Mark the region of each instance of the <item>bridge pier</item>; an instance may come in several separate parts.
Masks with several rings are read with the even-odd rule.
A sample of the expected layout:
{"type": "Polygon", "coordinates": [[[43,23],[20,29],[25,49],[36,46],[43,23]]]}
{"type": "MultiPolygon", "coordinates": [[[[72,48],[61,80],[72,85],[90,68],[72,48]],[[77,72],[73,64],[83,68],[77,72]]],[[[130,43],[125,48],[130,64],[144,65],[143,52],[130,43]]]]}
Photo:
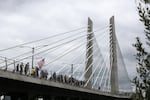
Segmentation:
{"type": "Polygon", "coordinates": [[[110,60],[111,74],[111,80],[110,78],[111,82],[111,93],[114,94],[118,94],[119,90],[118,83],[118,72],[117,57],[117,52],[116,48],[118,48],[116,46],[117,42],[115,32],[115,30],[114,17],[113,15],[110,19],[110,60]]]}
{"type": "Polygon", "coordinates": [[[92,66],[93,62],[93,39],[92,41],[93,37],[93,23],[91,19],[89,17],[88,20],[88,27],[87,34],[88,32],[87,37],[86,52],[86,62],[85,73],[85,77],[86,87],[88,88],[92,88],[92,85],[90,77],[92,73],[92,69],[93,65],[92,66]]]}

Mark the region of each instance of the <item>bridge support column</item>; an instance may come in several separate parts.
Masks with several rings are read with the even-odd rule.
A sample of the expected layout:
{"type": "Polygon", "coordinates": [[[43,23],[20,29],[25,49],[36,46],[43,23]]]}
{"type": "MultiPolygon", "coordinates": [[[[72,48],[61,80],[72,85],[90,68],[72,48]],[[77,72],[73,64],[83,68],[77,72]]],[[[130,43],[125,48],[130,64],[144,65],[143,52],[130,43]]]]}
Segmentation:
{"type": "Polygon", "coordinates": [[[114,94],[118,94],[119,90],[118,89],[118,72],[117,57],[117,53],[116,46],[117,42],[115,32],[115,30],[114,17],[113,15],[110,19],[110,62],[111,72],[111,76],[109,77],[111,77],[110,81],[111,79],[111,93],[114,94]]]}
{"type": "Polygon", "coordinates": [[[93,39],[92,41],[93,37],[93,23],[91,19],[89,17],[88,19],[88,27],[87,34],[88,32],[87,36],[87,40],[86,53],[86,65],[85,72],[86,70],[85,75],[85,80],[87,84],[88,85],[85,87],[90,88],[92,87],[91,80],[89,80],[91,73],[92,75],[92,70],[93,64],[92,66],[93,62],[93,39]]]}

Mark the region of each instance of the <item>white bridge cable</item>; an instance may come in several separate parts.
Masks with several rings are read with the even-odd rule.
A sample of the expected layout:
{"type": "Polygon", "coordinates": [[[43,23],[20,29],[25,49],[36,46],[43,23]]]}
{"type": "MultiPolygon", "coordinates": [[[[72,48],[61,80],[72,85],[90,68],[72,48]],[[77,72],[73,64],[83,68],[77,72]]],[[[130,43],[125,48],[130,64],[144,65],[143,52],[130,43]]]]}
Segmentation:
{"type": "Polygon", "coordinates": [[[61,72],[66,66],[66,64],[64,64],[62,68],[60,68],[57,72],[56,70],[56,74],[61,73],[61,72]]]}
{"type": "MultiPolygon", "coordinates": [[[[23,60],[33,56],[34,55],[34,56],[42,53],[55,48],[60,46],[71,42],[79,39],[86,36],[88,34],[86,34],[84,35],[83,35],[68,41],[57,45],[55,46],[42,51],[41,51],[30,56],[28,56],[17,61],[15,62],[19,62],[23,60]]],[[[87,33],[89,34],[91,33],[87,33]]],[[[9,63],[8,65],[10,65],[9,63]]],[[[100,35],[100,34],[99,33],[99,35],[100,35]]]]}
{"type": "MultiPolygon", "coordinates": [[[[102,66],[105,65],[107,64],[105,64],[106,60],[105,61],[102,54],[101,56],[101,62],[103,62],[100,68],[100,72],[99,70],[98,75],[99,76],[102,69],[102,66]]],[[[96,77],[96,82],[95,80],[93,85],[94,87],[98,79],[98,77],[96,77]]],[[[101,51],[97,43],[96,42],[99,52],[101,52],[101,51]]],[[[107,57],[105,54],[104,57],[106,56],[107,57]]]]}
{"type": "MultiPolygon", "coordinates": [[[[65,68],[68,66],[63,66],[62,68],[55,72],[57,73],[61,73],[64,69],[65,68]]],[[[79,56],[75,57],[74,58],[72,62],[74,62],[83,55],[81,53],[79,56]]],[[[72,63],[71,62],[71,64],[72,64],[72,63]]]]}
{"type": "MultiPolygon", "coordinates": [[[[80,66],[78,67],[74,70],[73,74],[74,76],[75,72],[79,70],[80,66]]],[[[94,44],[86,49],[87,50],[89,50],[91,48],[96,44],[94,42],[94,44]]],[[[86,60],[84,58],[82,62],[85,62],[88,58],[89,60],[89,56],[86,60]]],[[[86,53],[84,50],[82,54],[85,55],[86,53]]],[[[79,56],[79,58],[80,58],[80,57],[79,56]]]]}
{"type": "MultiPolygon", "coordinates": [[[[104,64],[104,59],[102,55],[100,55],[102,57],[100,58],[101,59],[102,65],[101,66],[104,64]]],[[[101,52],[100,49],[98,48],[98,51],[101,52]]],[[[94,85],[96,81],[94,82],[94,85]]],[[[103,68],[101,67],[100,69],[103,68]]],[[[97,79],[96,79],[97,80],[97,79]]]]}
{"type": "MultiPolygon", "coordinates": [[[[42,53],[50,50],[58,47],[62,45],[64,45],[68,43],[72,42],[81,38],[85,36],[86,35],[82,35],[82,36],[76,38],[63,43],[57,45],[47,49],[34,54],[33,54],[30,56],[25,57],[15,62],[19,62],[26,59],[31,57],[42,53]]],[[[10,64],[8,64],[8,66],[12,64],[14,64],[12,63],[10,64]]],[[[1,66],[4,67],[6,66],[1,66]]]]}
{"type": "MultiPolygon", "coordinates": [[[[78,58],[81,58],[81,56],[85,55],[86,52],[82,50],[81,52],[82,52],[78,57],[77,56],[78,60],[82,61],[78,58]]],[[[72,74],[73,74],[73,77],[74,75],[78,70],[80,67],[81,66],[78,67],[74,70],[72,74]]],[[[94,46],[90,46],[90,47],[86,49],[89,49],[94,46]]],[[[82,63],[80,63],[81,65],[84,61],[84,60],[83,58],[82,63]]],[[[69,75],[69,77],[70,77],[70,76],[69,75]]]]}
{"type": "Polygon", "coordinates": [[[103,85],[102,90],[102,91],[106,91],[107,89],[107,82],[109,78],[108,79],[109,75],[108,77],[109,73],[108,75],[109,71],[109,68],[107,66],[106,69],[104,76],[105,76],[103,85]]]}
{"type": "MultiPolygon", "coordinates": [[[[71,47],[71,50],[69,50],[60,56],[55,58],[55,59],[45,65],[45,66],[56,61],[57,60],[66,55],[72,51],[76,49],[80,49],[78,48],[80,47],[86,43],[86,41],[76,47],[72,49],[71,47]]],[[[93,38],[88,41],[92,41],[95,37],[93,37],[93,38]]]]}
{"type": "MultiPolygon", "coordinates": [[[[72,36],[73,35],[69,36],[63,39],[53,42],[49,44],[46,44],[44,47],[48,47],[47,46],[55,44],[68,38],[74,37],[72,36]]],[[[30,51],[25,53],[24,53],[11,58],[12,59],[16,59],[21,56],[26,55],[32,52],[30,51]]],[[[78,33],[82,33],[86,31],[80,31],[82,32],[78,32],[78,33]]],[[[17,45],[16,47],[23,46],[21,45],[17,45]]],[[[38,49],[35,50],[38,50],[42,48],[44,48],[42,47],[38,49]]],[[[51,36],[54,37],[58,35],[53,35],[55,36],[51,36]]],[[[105,31],[103,30],[105,29],[101,30],[99,31],[105,31]]],[[[1,62],[0,64],[3,63],[5,62],[1,62]]],[[[25,42],[24,46],[26,44],[25,42]]],[[[76,32],[75,35],[77,34],[76,32]]]]}
{"type": "MultiPolygon", "coordinates": [[[[77,67],[73,66],[74,71],[73,69],[73,73],[71,73],[69,72],[71,70],[71,64],[75,65],[79,65],[81,64],[73,63],[75,64],[71,63],[70,64],[69,70],[67,68],[68,73],[69,73],[68,77],[69,76],[70,78],[71,75],[70,74],[74,75],[72,76],[75,77],[76,77],[76,74],[74,73],[77,73],[78,69],[82,67],[80,66],[75,66],[77,67]]],[[[66,68],[63,68],[63,70],[62,68],[60,72],[65,72],[65,76],[67,73],[66,71],[62,71],[66,68]]],[[[81,55],[75,58],[77,58],[77,59],[81,56],[83,56],[81,55]]],[[[69,66],[64,66],[67,67],[69,66]]]]}
{"type": "MultiPolygon", "coordinates": [[[[60,49],[66,46],[67,45],[63,45],[54,49],[53,50],[52,52],[52,50],[47,52],[42,55],[42,56],[47,55],[50,53],[52,53],[54,51],[57,52],[58,48],[60,49]]],[[[74,45],[70,46],[69,48],[74,47],[74,45]]],[[[83,41],[81,40],[80,40],[81,42],[83,41]]],[[[79,40],[78,42],[80,43],[79,40]]],[[[68,48],[66,49],[68,50],[68,48]]],[[[70,41],[70,43],[71,43],[71,42],[70,41]]],[[[69,44],[69,43],[68,42],[68,44],[69,44]]]]}
{"type": "MultiPolygon", "coordinates": [[[[99,57],[100,59],[99,66],[101,64],[102,65],[105,63],[103,59],[103,57],[100,52],[101,52],[98,45],[96,41],[95,39],[95,42],[97,45],[96,45],[98,49],[99,53],[99,57]],[[102,61],[102,64],[101,63],[102,61]]],[[[92,85],[92,89],[95,84],[98,78],[96,77],[97,78],[95,82],[94,80],[94,85],[92,85]]],[[[91,74],[93,75],[94,74],[96,70],[91,74]]],[[[102,67],[101,65],[100,70],[102,67]]],[[[91,78],[93,76],[89,77],[91,78]]],[[[95,50],[95,49],[94,48],[94,50],[95,50]]],[[[87,83],[88,83],[88,82],[87,81],[87,83]]],[[[85,84],[85,86],[86,86],[86,85],[85,84]]],[[[90,79],[89,79],[89,80],[90,80],[90,79]]]]}
{"type": "MultiPolygon", "coordinates": [[[[81,54],[78,56],[74,57],[74,58],[72,62],[74,62],[82,56],[82,54],[81,54]]],[[[62,68],[55,72],[58,73],[62,72],[65,67],[66,69],[66,66],[63,66],[62,68]]],[[[73,70],[76,71],[76,70],[77,69],[73,70]]],[[[72,63],[71,62],[71,64],[72,64],[72,63]]],[[[74,75],[74,72],[73,73],[74,75]]]]}
{"type": "Polygon", "coordinates": [[[116,38],[117,44],[116,42],[117,48],[117,50],[118,54],[117,52],[118,56],[117,54],[118,68],[118,75],[119,89],[120,89],[124,92],[132,92],[132,89],[130,79],[127,72],[125,64],[123,58],[119,45],[118,41],[116,38]]]}
{"type": "MultiPolygon", "coordinates": [[[[91,68],[93,64],[93,61],[89,66],[84,72],[81,76],[80,79],[80,80],[84,77],[85,73],[90,69],[88,68],[91,68]]],[[[85,66],[86,65],[88,60],[86,58],[86,60],[85,64],[86,62],[85,66]]],[[[92,54],[89,56],[93,55],[95,54],[92,54]]],[[[96,51],[95,53],[97,53],[96,51]]],[[[89,58],[88,57],[88,59],[89,59],[89,58]]],[[[97,60],[96,59],[96,61],[97,61],[97,60]]]]}
{"type": "Polygon", "coordinates": [[[100,73],[98,77],[97,75],[98,79],[96,83],[96,87],[97,85],[96,89],[99,88],[101,88],[99,82],[100,84],[101,79],[102,81],[102,76],[104,72],[105,66],[103,64],[101,71],[100,69],[100,73]]]}
{"type": "MultiPolygon", "coordinates": [[[[77,77],[77,75],[75,73],[79,72],[78,70],[82,67],[80,66],[76,67],[76,68],[73,72],[73,76],[77,77]]],[[[80,73],[81,73],[82,72],[80,72],[80,73]]]]}
{"type": "MultiPolygon", "coordinates": [[[[84,87],[86,87],[89,82],[93,76],[93,75],[97,69],[100,65],[101,63],[99,61],[99,63],[94,70],[85,84],[84,87]]],[[[98,53],[98,56],[101,57],[101,55],[102,54],[98,53]]],[[[99,60],[101,60],[100,58],[99,60]]]]}
{"type": "MultiPolygon", "coordinates": [[[[59,40],[53,42],[45,45],[46,46],[39,48],[35,48],[35,50],[38,50],[42,48],[43,49],[45,47],[49,47],[48,46],[56,44],[62,41],[75,36],[77,33],[76,33],[72,35],[59,40]]],[[[33,52],[31,51],[27,52],[24,53],[11,58],[9,59],[18,59],[16,58],[20,57],[24,55],[31,54],[33,52]]],[[[78,34],[81,33],[87,32],[85,31],[80,31],[82,32],[78,32],[78,34]]],[[[1,62],[0,64],[3,63],[5,62],[1,62]]]]}
{"type": "Polygon", "coordinates": [[[0,58],[0,60],[4,62],[4,59],[0,58]]]}
{"type": "MultiPolygon", "coordinates": [[[[51,38],[63,35],[69,33],[80,30],[86,28],[84,27],[80,27],[82,28],[75,29],[67,32],[61,33],[51,36],[41,39],[29,42],[24,43],[14,46],[8,48],[2,49],[0,51],[3,51],[11,49],[22,46],[23,45],[29,44],[41,41],[51,38]]],[[[25,54],[26,54],[26,53],[25,52],[25,54]]]]}
{"type": "MultiPolygon", "coordinates": [[[[99,44],[97,43],[97,39],[99,39],[99,38],[95,38],[95,44],[96,44],[96,46],[100,53],[101,51],[99,44]]],[[[106,38],[101,40],[103,40],[103,42],[101,42],[101,45],[107,45],[107,44],[105,44],[106,43],[106,38]],[[103,42],[104,42],[104,43],[103,42]]],[[[101,54],[102,58],[101,59],[102,59],[102,61],[104,61],[104,59],[103,56],[105,56],[103,52],[103,55],[101,54]]],[[[105,47],[104,49],[105,51],[110,51],[105,49],[107,49],[106,46],[105,47]]],[[[106,53],[107,53],[107,52],[106,53]]]]}
{"type": "MultiPolygon", "coordinates": [[[[104,61],[104,66],[107,68],[105,68],[103,73],[102,74],[101,81],[100,82],[100,86],[101,86],[103,78],[104,78],[106,71],[107,70],[109,69],[107,69],[109,66],[109,50],[105,50],[107,49],[105,46],[104,50],[107,51],[105,55],[103,53],[104,58],[105,56],[106,58],[104,61]],[[107,63],[108,64],[105,63],[106,61],[107,63]]],[[[106,78],[106,77],[105,76],[105,78],[106,78]]]]}
{"type": "MultiPolygon", "coordinates": [[[[99,44],[100,44],[100,47],[103,46],[102,48],[102,51],[103,51],[103,57],[105,57],[105,55],[104,55],[105,53],[109,53],[109,40],[108,39],[109,39],[109,36],[108,36],[109,34],[107,34],[107,36],[105,36],[105,40],[104,41],[99,42],[99,44],[97,44],[98,45],[97,47],[99,47],[99,44]],[[103,42],[104,42],[104,43],[103,42]]],[[[96,40],[99,40],[97,37],[96,40]]],[[[107,61],[105,61],[106,63],[107,61]]],[[[105,66],[107,65],[105,64],[105,66]]],[[[109,32],[108,32],[109,33],[109,32]]],[[[100,49],[100,48],[99,49],[100,49]]],[[[108,59],[109,60],[109,59],[108,59]]],[[[108,63],[107,63],[108,64],[108,63]]],[[[109,65],[108,66],[109,66],[109,65]]]]}
{"type": "MultiPolygon", "coordinates": [[[[31,56],[29,56],[24,58],[17,61],[15,62],[19,62],[23,60],[33,56],[33,55],[31,56]]],[[[34,55],[36,55],[46,51],[50,49],[54,49],[52,48],[50,48],[48,49],[35,54],[34,55]]],[[[72,42],[70,41],[74,41],[72,40],[67,42],[67,43],[72,42]]],[[[62,44],[60,44],[55,47],[62,45],[62,44]]],[[[10,64],[8,64],[8,66],[12,64],[14,64],[12,63],[10,64]]],[[[75,41],[77,39],[76,37],[75,41]]],[[[64,44],[66,43],[62,43],[64,44]]],[[[79,37],[78,36],[78,38],[79,38],[79,37]]],[[[4,66],[3,65],[3,67],[4,67],[4,66]]]]}
{"type": "MultiPolygon", "coordinates": [[[[82,35],[73,39],[63,43],[57,45],[47,49],[42,51],[35,54],[34,55],[34,56],[47,51],[54,48],[58,47],[62,45],[67,44],[74,41],[84,37],[88,34],[84,34],[86,35],[82,35]]],[[[28,58],[27,56],[25,59],[28,58]]],[[[30,57],[33,55],[29,56],[30,57]]],[[[90,33],[89,32],[89,34],[90,34],[90,33]]]]}
{"type": "MultiPolygon", "coordinates": [[[[72,62],[74,62],[83,55],[81,54],[78,56],[74,57],[72,62]]],[[[56,72],[57,73],[61,72],[61,71],[67,66],[63,67],[56,72]]]]}
{"type": "MultiPolygon", "coordinates": [[[[8,69],[10,68],[2,67],[5,66],[9,64],[7,63],[13,63],[11,64],[15,65],[15,60],[11,59],[1,56],[2,59],[3,57],[3,63],[0,64],[4,64],[2,66],[1,68],[0,66],[0,69],[4,69],[2,68],[7,69],[8,69]]],[[[12,68],[11,69],[12,71],[12,68]]]]}
{"type": "MultiPolygon", "coordinates": [[[[94,56],[94,54],[92,54],[87,57],[89,58],[86,58],[85,63],[87,64],[88,59],[92,56],[94,56]]],[[[93,47],[94,47],[95,43],[94,41],[94,45],[88,48],[87,50],[93,47]]],[[[99,49],[98,51],[100,52],[99,49]]],[[[101,54],[101,56],[102,56],[102,55],[101,54]]],[[[103,59],[103,58],[102,57],[102,59],[103,59]]]]}
{"type": "MultiPolygon", "coordinates": [[[[93,55],[90,55],[87,59],[82,59],[84,60],[82,61],[87,63],[88,59],[93,55]]],[[[95,43],[95,41],[92,46],[91,46],[86,49],[88,52],[89,49],[94,47],[95,43]]],[[[77,68],[75,71],[78,70],[77,68]]],[[[85,51],[84,53],[86,53],[85,51]]],[[[74,73],[73,72],[73,74],[74,74],[74,73]]]]}
{"type": "MultiPolygon", "coordinates": [[[[92,65],[91,63],[88,68],[87,67],[87,71],[86,69],[85,71],[81,76],[80,81],[84,75],[89,69],[92,65]]],[[[86,64],[88,60],[92,55],[91,55],[86,59],[86,64]]]]}
{"type": "MultiPolygon", "coordinates": [[[[77,63],[76,61],[80,60],[79,58],[84,55],[82,55],[83,53],[78,56],[74,57],[73,61],[72,61],[72,63],[70,63],[70,66],[69,69],[72,69],[70,68],[71,67],[71,64],[73,64],[73,65],[77,65],[82,63],[77,63]],[[74,63],[73,62],[74,62],[74,63]]],[[[74,75],[79,68],[81,68],[81,66],[77,66],[77,67],[75,67],[73,66],[73,68],[74,70],[73,70],[73,73],[71,73],[73,75],[74,78],[74,75]]],[[[58,71],[56,71],[57,74],[58,72],[61,73],[61,72],[63,73],[64,71],[63,71],[65,68],[68,67],[68,66],[63,67],[63,68],[59,69],[58,71]]],[[[67,71],[70,71],[67,69],[67,71]]],[[[65,75],[66,75],[66,72],[65,72],[65,75]]],[[[68,75],[70,77],[71,75],[68,75]]],[[[67,64],[67,63],[66,63],[67,64]]]]}
{"type": "MultiPolygon", "coordinates": [[[[30,51],[28,52],[26,52],[20,55],[18,55],[12,58],[7,58],[8,60],[6,61],[13,60],[17,60],[15,59],[21,56],[26,55],[32,52],[30,51]]],[[[5,63],[5,61],[1,61],[3,62],[0,62],[0,64],[5,63]]]]}
{"type": "MultiPolygon", "coordinates": [[[[88,51],[88,50],[96,45],[98,46],[97,42],[92,42],[94,43],[93,46],[90,47],[85,50],[88,51]]],[[[85,62],[86,62],[86,65],[88,60],[88,59],[92,56],[94,55],[89,55],[85,62]]],[[[100,40],[106,40],[104,39],[106,38],[102,38],[105,37],[105,35],[102,35],[104,37],[101,37],[102,39],[100,40]]],[[[99,52],[101,52],[99,47],[98,50],[99,48],[99,52]]],[[[96,37],[94,40],[96,41],[96,37]]],[[[94,35],[93,37],[95,37],[94,35]]],[[[98,38],[98,37],[97,36],[97,38],[98,38]]],[[[103,59],[103,58],[102,57],[102,59],[103,59]]]]}
{"type": "MultiPolygon", "coordinates": [[[[99,85],[101,88],[102,86],[102,82],[107,69],[106,65],[104,68],[104,70],[102,74],[101,79],[99,85]]],[[[109,54],[108,52],[106,58],[109,59],[109,54]]]]}
{"type": "MultiPolygon", "coordinates": [[[[95,38],[96,40],[95,41],[97,41],[97,39],[96,38],[99,38],[102,41],[103,40],[105,41],[106,39],[104,38],[107,34],[102,34],[101,37],[97,37],[95,38]]],[[[98,46],[97,42],[96,42],[96,45],[98,46]]],[[[93,37],[95,37],[95,35],[93,37]]],[[[88,50],[87,51],[88,51],[88,50]]]]}
{"type": "Polygon", "coordinates": [[[100,68],[100,72],[99,70],[97,77],[96,75],[96,79],[95,79],[93,84],[92,87],[93,89],[96,84],[100,75],[103,68],[103,66],[104,62],[103,62],[100,68]]]}
{"type": "Polygon", "coordinates": [[[1,61],[0,64],[5,63],[6,61],[5,61],[7,58],[7,63],[8,62],[11,62],[15,60],[13,59],[8,58],[1,56],[0,57],[1,59],[0,60],[2,60],[2,63],[1,61]],[[4,59],[2,59],[2,58],[3,58],[4,59]]]}
{"type": "MultiPolygon", "coordinates": [[[[70,42],[64,45],[61,45],[55,48],[55,49],[51,49],[51,51],[48,50],[48,51],[45,52],[43,53],[40,56],[45,56],[45,55],[48,55],[49,53],[52,53],[52,52],[54,53],[54,52],[57,52],[57,50],[61,49],[62,50],[65,47],[75,41],[70,42]],[[60,48],[58,49],[58,48],[60,48]],[[62,48],[62,49],[61,48],[62,48]]],[[[81,40],[79,40],[75,42],[79,42],[80,43],[79,41],[81,41],[81,40]]]]}
{"type": "MultiPolygon", "coordinates": [[[[103,37],[105,34],[102,34],[103,37]]],[[[46,53],[47,54],[50,52],[46,53]]],[[[96,31],[98,31],[97,29],[96,31]]],[[[47,45],[49,45],[48,43],[47,45]]],[[[102,31],[102,30],[101,29],[101,31],[102,31]]],[[[104,30],[103,29],[103,31],[104,31],[104,30]]],[[[102,37],[102,39],[103,39],[103,38],[102,37]]]]}
{"type": "MultiPolygon", "coordinates": [[[[99,71],[95,81],[94,80],[93,88],[96,84],[98,80],[99,82],[98,78],[100,78],[100,82],[98,83],[101,83],[103,74],[104,72],[104,68],[106,68],[106,66],[105,62],[107,61],[109,54],[110,53],[107,53],[105,58],[104,59],[104,60],[99,71]],[[102,75],[102,76],[101,77],[101,75],[102,75]]],[[[101,86],[99,85],[98,85],[99,87],[101,86]]]]}
{"type": "MultiPolygon", "coordinates": [[[[107,66],[109,66],[108,69],[109,73],[108,71],[107,79],[108,77],[108,82],[106,86],[107,92],[110,92],[110,84],[111,86],[110,82],[111,74],[112,66],[110,66],[110,60],[108,60],[107,66]]],[[[108,59],[109,59],[109,58],[108,57],[108,59]]]]}
{"type": "Polygon", "coordinates": [[[99,85],[101,91],[105,90],[104,89],[104,82],[105,82],[104,78],[107,71],[107,67],[104,67],[101,79],[99,85]]]}
{"type": "MultiPolygon", "coordinates": [[[[51,50],[50,52],[53,53],[51,52],[55,53],[56,52],[57,54],[57,49],[59,48],[60,49],[66,45],[62,45],[62,47],[58,47],[56,48],[51,50]]],[[[60,73],[61,71],[67,67],[67,66],[64,65],[64,66],[57,71],[56,72],[56,73],[60,73]]],[[[72,58],[75,60],[79,57],[74,58],[76,57],[72,58]]],[[[49,52],[47,54],[46,52],[47,56],[49,53],[49,52]]],[[[71,48],[74,46],[70,47],[71,48]]],[[[62,52],[63,52],[63,51],[62,50],[62,52]]],[[[61,54],[61,53],[60,52],[60,54],[61,54]]],[[[51,68],[51,70],[52,70],[52,69],[51,68]]],[[[45,54],[44,54],[44,55],[45,55],[45,54]]]]}
{"type": "Polygon", "coordinates": [[[110,85],[111,74],[112,66],[110,66],[108,76],[108,83],[106,87],[107,87],[107,91],[110,92],[110,87],[111,83],[110,85]]]}
{"type": "MultiPolygon", "coordinates": [[[[107,45],[106,42],[107,42],[106,39],[107,38],[103,39],[105,41],[101,42],[102,45],[107,45]],[[103,42],[104,42],[104,43],[103,44],[103,42]]],[[[99,44],[96,42],[96,45],[99,51],[100,53],[101,51],[99,44]]],[[[105,57],[105,53],[109,53],[108,52],[104,52],[101,59],[102,59],[103,62],[104,60],[103,56],[104,57],[105,57]]],[[[106,49],[108,48],[106,46],[102,49],[104,49],[104,51],[110,51],[106,49]]],[[[98,40],[94,40],[96,41],[98,40]]]]}
{"type": "MultiPolygon", "coordinates": [[[[78,67],[73,71],[73,76],[74,74],[75,72],[76,74],[76,71],[81,67],[78,67]]],[[[93,47],[93,46],[90,47],[86,49],[87,50],[93,47]]],[[[64,69],[63,67],[61,70],[64,69]]],[[[103,33],[102,35],[104,35],[103,33]]],[[[94,45],[95,45],[95,44],[94,43],[94,45]]],[[[84,53],[85,53],[85,52],[84,51],[84,53]]],[[[81,56],[81,55],[80,54],[80,56],[81,56]]]]}
{"type": "MultiPolygon", "coordinates": [[[[110,66],[109,63],[109,43],[107,43],[108,47],[105,46],[103,49],[105,52],[103,52],[103,54],[102,58],[104,56],[105,57],[107,57],[107,59],[105,59],[103,65],[104,63],[104,67],[106,67],[105,71],[105,75],[103,72],[103,75],[104,77],[100,79],[103,80],[105,81],[101,83],[104,83],[102,85],[104,86],[101,86],[104,91],[105,91],[104,88],[106,89],[106,83],[107,85],[109,80],[106,80],[109,78],[108,71],[110,66]],[[104,54],[106,51],[107,55],[108,56],[104,55],[104,54]],[[107,51],[107,49],[108,49],[108,50],[107,51]],[[108,63],[105,63],[106,62],[108,63]]],[[[106,39],[109,39],[109,37],[107,37],[105,40],[105,41],[102,41],[106,43],[106,42],[110,42],[107,40],[106,39]]],[[[101,71],[99,71],[98,76],[99,76],[101,71]]],[[[99,45],[98,47],[98,43],[97,46],[99,49],[100,51],[99,45]]],[[[94,84],[95,86],[96,82],[96,80],[94,84]]],[[[104,45],[102,42],[100,43],[104,45]]],[[[104,59],[102,59],[102,60],[103,60],[104,59]]],[[[102,68],[101,69],[102,71],[102,68]]],[[[97,78],[98,80],[98,77],[97,78]]]]}
{"type": "MultiPolygon", "coordinates": [[[[96,38],[96,42],[97,40],[102,40],[97,43],[97,44],[101,52],[109,52],[109,43],[108,42],[110,41],[106,38],[107,35],[106,34],[104,39],[101,39],[99,37],[98,38],[96,38]],[[101,49],[100,48],[101,48],[101,49]]],[[[103,54],[104,54],[104,53],[103,54]]],[[[104,56],[104,55],[103,56],[104,56]]]]}
{"type": "Polygon", "coordinates": [[[87,28],[85,27],[81,27],[76,29],[75,29],[65,32],[60,33],[47,37],[40,39],[28,42],[17,45],[3,49],[0,50],[0,52],[4,51],[18,47],[20,47],[20,46],[29,44],[42,41],[45,40],[59,36],[73,32],[83,29],[87,28]]]}
{"type": "MultiPolygon", "coordinates": [[[[14,60],[15,58],[15,60],[19,57],[24,55],[31,54],[33,52],[31,51],[27,52],[26,52],[22,54],[16,56],[8,59],[8,62],[10,60],[14,60]]],[[[0,64],[5,63],[5,60],[2,61],[4,62],[0,62],[0,64]]],[[[36,49],[35,47],[35,51],[36,50],[42,49],[40,48],[36,49]]],[[[49,45],[51,44],[47,44],[47,46],[49,45]]],[[[56,47],[55,51],[57,49],[56,47]]],[[[56,43],[59,41],[55,42],[56,43]]],[[[53,44],[55,43],[50,43],[53,44]]],[[[65,39],[67,39],[66,37],[65,39]]],[[[4,56],[3,58],[5,58],[4,56]]],[[[63,38],[63,40],[64,40],[64,39],[63,38]]],[[[43,48],[43,47],[42,46],[42,48],[43,48]]]]}

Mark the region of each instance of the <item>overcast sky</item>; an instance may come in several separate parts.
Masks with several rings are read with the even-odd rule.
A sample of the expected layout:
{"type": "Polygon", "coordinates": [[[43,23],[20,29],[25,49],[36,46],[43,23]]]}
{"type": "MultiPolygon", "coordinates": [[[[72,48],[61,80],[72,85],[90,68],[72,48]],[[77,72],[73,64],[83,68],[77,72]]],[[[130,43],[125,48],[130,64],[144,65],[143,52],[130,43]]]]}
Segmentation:
{"type": "Polygon", "coordinates": [[[135,50],[132,46],[132,45],[135,41],[135,37],[138,36],[143,33],[143,29],[142,24],[139,20],[138,14],[136,10],[136,5],[135,0],[0,0],[0,35],[1,33],[0,45],[1,49],[25,42],[42,38],[51,35],[51,33],[58,33],[67,31],[78,28],[84,26],[86,26],[87,22],[87,18],[89,17],[93,20],[94,24],[94,27],[102,27],[108,25],[109,21],[109,19],[113,14],[115,17],[116,29],[116,33],[123,55],[127,69],[130,75],[131,76],[135,75],[135,69],[136,65],[134,56],[133,55],[135,54],[135,50]]]}

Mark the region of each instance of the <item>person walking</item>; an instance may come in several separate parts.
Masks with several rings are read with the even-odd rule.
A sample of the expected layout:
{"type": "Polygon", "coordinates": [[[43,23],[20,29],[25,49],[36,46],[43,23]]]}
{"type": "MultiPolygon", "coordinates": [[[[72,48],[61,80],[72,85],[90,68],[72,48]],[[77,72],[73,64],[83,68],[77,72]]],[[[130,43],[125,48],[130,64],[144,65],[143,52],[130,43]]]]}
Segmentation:
{"type": "Polygon", "coordinates": [[[21,62],[20,67],[20,74],[23,74],[23,66],[24,68],[23,62],[21,62]]]}
{"type": "Polygon", "coordinates": [[[38,77],[39,77],[39,69],[36,65],[35,70],[35,76],[38,77]]]}
{"type": "Polygon", "coordinates": [[[29,61],[25,66],[24,71],[25,75],[27,75],[29,71],[29,61]]]}
{"type": "Polygon", "coordinates": [[[16,72],[19,72],[19,64],[17,64],[16,68],[16,72]]]}

